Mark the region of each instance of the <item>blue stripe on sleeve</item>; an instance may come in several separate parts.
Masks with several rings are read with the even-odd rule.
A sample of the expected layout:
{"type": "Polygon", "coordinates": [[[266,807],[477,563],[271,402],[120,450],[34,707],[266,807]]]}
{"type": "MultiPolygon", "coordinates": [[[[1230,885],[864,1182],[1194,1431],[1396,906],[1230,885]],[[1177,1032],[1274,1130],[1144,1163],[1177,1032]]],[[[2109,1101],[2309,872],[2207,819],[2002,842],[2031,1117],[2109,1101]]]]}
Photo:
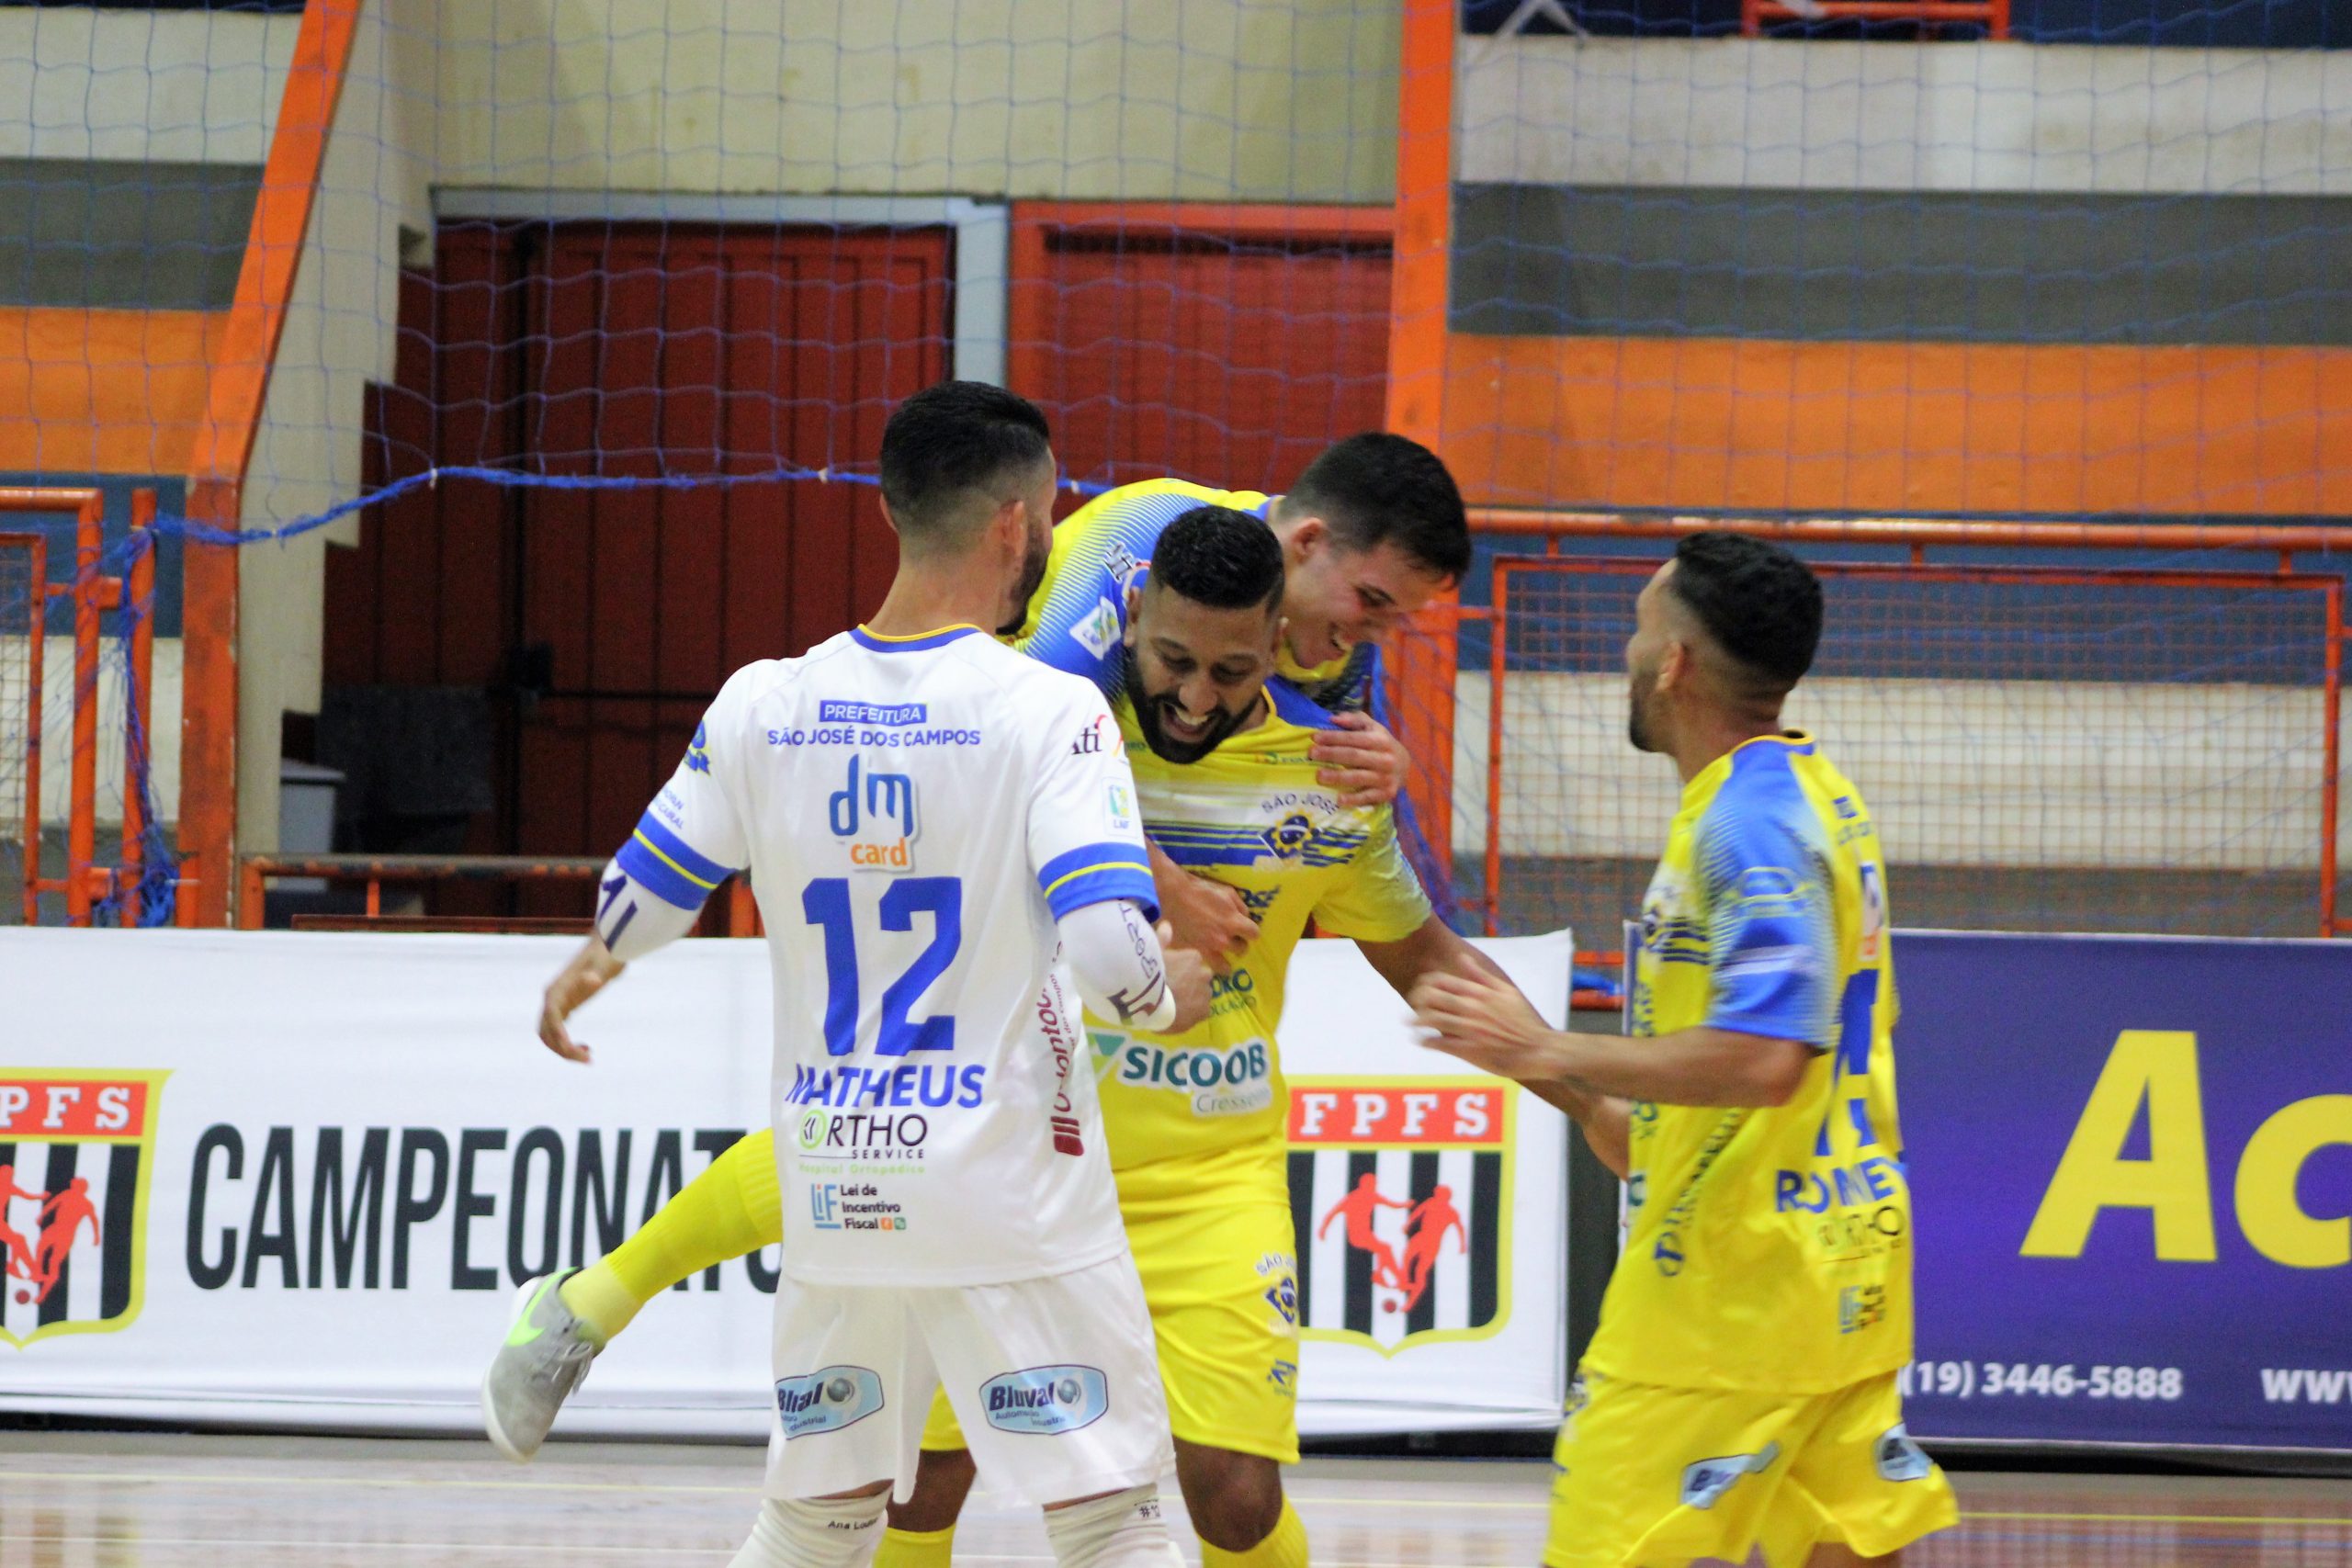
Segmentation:
{"type": "Polygon", "coordinates": [[[697,852],[649,810],[640,819],[636,830],[656,851],[689,879],[701,885],[707,891],[723,881],[737,869],[720,864],[697,852]]]}
{"type": "Polygon", "coordinates": [[[1141,865],[1148,872],[1148,855],[1141,846],[1131,841],[1107,840],[1080,847],[1055,856],[1036,874],[1040,890],[1049,893],[1054,885],[1075,873],[1104,865],[1120,864],[1141,865]]]}
{"type": "Polygon", "coordinates": [[[634,835],[620,849],[615,860],[620,870],[655,897],[677,908],[690,910],[701,908],[708,895],[708,889],[695,884],[653,851],[641,836],[634,835]]]}
{"type": "Polygon", "coordinates": [[[1074,911],[1091,905],[1125,899],[1142,905],[1148,919],[1157,919],[1159,914],[1155,886],[1147,868],[1136,864],[1116,864],[1075,872],[1046,893],[1049,909],[1057,920],[1074,911]]]}

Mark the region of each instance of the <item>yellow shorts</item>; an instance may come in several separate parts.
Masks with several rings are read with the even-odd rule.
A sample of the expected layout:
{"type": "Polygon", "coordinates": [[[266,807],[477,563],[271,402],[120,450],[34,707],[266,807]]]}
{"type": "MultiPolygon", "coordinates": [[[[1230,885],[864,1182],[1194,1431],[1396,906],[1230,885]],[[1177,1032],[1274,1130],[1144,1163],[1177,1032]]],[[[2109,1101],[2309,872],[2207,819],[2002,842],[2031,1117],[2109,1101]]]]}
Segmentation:
{"type": "Polygon", "coordinates": [[[1864,1557],[1886,1554],[1958,1521],[1955,1498],[1944,1476],[1905,1433],[1894,1376],[1891,1372],[1819,1396],[1682,1389],[1624,1382],[1589,1372],[1579,1378],[1557,1441],[1550,1529],[1544,1561],[1548,1568],[1672,1568],[1703,1558],[1741,1563],[1759,1543],[1770,1568],[1800,1568],[1815,1543],[1842,1542],[1864,1557]]]}
{"type": "MultiPolygon", "coordinates": [[[[1299,1348],[1294,1224],[1281,1163],[1261,1158],[1227,1158],[1160,1162],[1118,1173],[1122,1210],[1154,1330],[1173,1436],[1182,1441],[1294,1463],[1298,1460],[1295,1406],[1299,1348]]],[[[935,1451],[967,1446],[944,1397],[935,1399],[922,1447],[935,1451]]]]}

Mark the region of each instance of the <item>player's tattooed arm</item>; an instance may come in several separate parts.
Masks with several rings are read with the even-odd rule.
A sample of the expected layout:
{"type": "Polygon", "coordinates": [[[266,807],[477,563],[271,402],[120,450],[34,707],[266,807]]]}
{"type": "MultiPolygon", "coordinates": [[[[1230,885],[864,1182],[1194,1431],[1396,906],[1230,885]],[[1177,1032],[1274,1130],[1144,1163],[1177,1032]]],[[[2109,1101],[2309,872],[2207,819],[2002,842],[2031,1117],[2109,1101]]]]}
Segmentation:
{"type": "Polygon", "coordinates": [[[1057,922],[1080,995],[1100,1016],[1114,1018],[1130,1026],[1156,1032],[1182,1032],[1208,1017],[1210,972],[1197,953],[1173,945],[1167,927],[1155,930],[1134,902],[1117,898],[1072,909],[1057,922]]]}

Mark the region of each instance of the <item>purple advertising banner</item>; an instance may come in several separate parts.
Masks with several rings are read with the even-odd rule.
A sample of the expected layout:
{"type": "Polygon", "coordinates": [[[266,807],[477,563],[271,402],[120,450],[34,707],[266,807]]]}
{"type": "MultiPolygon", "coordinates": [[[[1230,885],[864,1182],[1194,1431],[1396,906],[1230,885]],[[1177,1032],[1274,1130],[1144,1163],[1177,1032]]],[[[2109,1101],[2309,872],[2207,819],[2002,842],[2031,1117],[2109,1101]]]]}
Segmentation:
{"type": "Polygon", "coordinates": [[[1907,1421],[1920,1438],[2352,1450],[2352,943],[1913,932],[1895,938],[1903,1009],[1896,1034],[1905,1155],[1916,1203],[1917,1359],[1906,1373],[1907,1421]]]}

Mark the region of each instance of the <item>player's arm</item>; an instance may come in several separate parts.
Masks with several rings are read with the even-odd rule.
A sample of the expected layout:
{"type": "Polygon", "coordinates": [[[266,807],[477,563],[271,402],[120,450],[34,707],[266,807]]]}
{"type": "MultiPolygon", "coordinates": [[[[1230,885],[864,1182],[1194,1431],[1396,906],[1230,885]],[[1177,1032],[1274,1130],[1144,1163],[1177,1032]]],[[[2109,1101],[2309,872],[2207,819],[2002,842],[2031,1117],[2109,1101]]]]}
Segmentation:
{"type": "Polygon", "coordinates": [[[1835,1036],[1836,929],[1817,854],[1783,823],[1768,818],[1734,820],[1718,812],[1702,825],[1695,860],[1703,869],[1699,894],[1710,914],[1710,1005],[1704,1023],[1650,1039],[1553,1032],[1514,993],[1486,979],[1433,976],[1416,989],[1414,1003],[1439,1047],[1519,1080],[1565,1080],[1579,1090],[1683,1105],[1734,1108],[1781,1106],[1792,1097],[1815,1056],[1835,1036]]]}
{"type": "MultiPolygon", "coordinates": [[[[1397,942],[1358,942],[1370,964],[1399,994],[1410,999],[1424,978],[1448,975],[1481,977],[1508,992],[1524,1019],[1542,1026],[1541,1017],[1490,957],[1452,931],[1432,914],[1410,937],[1397,942]]],[[[1622,1179],[1629,1168],[1630,1106],[1624,1099],[1589,1091],[1562,1079],[1527,1078],[1511,1075],[1523,1088],[1572,1118],[1600,1161],[1622,1179]]]]}
{"type": "Polygon", "coordinates": [[[1101,692],[1073,681],[1067,707],[1046,728],[1035,771],[1028,824],[1029,863],[1058,930],[1080,996],[1098,1016],[1159,1032],[1189,1028],[1208,1014],[1208,971],[1196,953],[1166,949],[1153,923],[1159,910],[1135,802],[1133,774],[1122,750],[1095,748],[1091,738],[1112,720],[1101,692]]]}
{"type": "Polygon", "coordinates": [[[652,802],[600,877],[594,933],[550,983],[544,996],[538,1033],[548,1049],[568,1060],[588,1063],[592,1053],[570,1035],[568,1018],[619,976],[627,964],[691,931],[708,897],[725,878],[748,863],[748,851],[741,823],[715,770],[732,760],[709,744],[715,736],[724,747],[732,681],[709,709],[678,770],[652,802]]]}

